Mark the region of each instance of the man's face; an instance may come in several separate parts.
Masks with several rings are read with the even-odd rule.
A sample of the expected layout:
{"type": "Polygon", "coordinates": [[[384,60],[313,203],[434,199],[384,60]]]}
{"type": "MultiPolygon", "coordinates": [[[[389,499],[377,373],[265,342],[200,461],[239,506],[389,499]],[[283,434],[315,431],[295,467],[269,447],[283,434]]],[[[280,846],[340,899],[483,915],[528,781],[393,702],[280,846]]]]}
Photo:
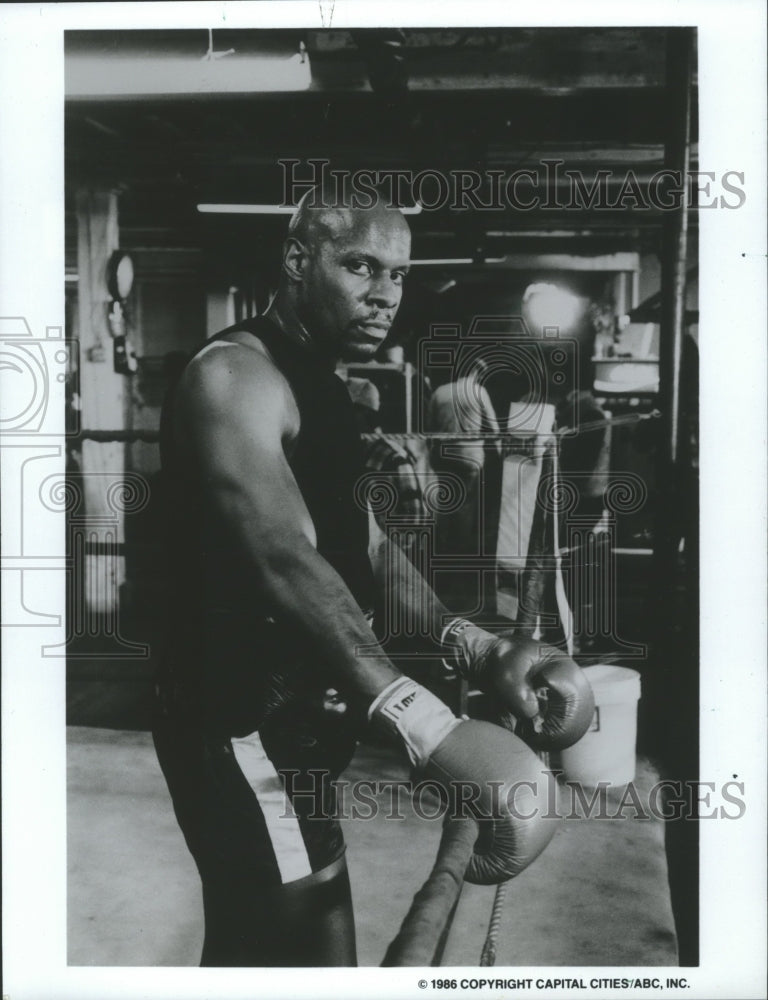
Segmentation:
{"type": "Polygon", "coordinates": [[[371,358],[385,339],[401,301],[404,278],[408,271],[410,251],[410,233],[401,215],[393,212],[358,212],[350,215],[349,223],[333,238],[319,240],[310,248],[299,295],[300,318],[325,354],[348,361],[363,361],[371,358]]]}

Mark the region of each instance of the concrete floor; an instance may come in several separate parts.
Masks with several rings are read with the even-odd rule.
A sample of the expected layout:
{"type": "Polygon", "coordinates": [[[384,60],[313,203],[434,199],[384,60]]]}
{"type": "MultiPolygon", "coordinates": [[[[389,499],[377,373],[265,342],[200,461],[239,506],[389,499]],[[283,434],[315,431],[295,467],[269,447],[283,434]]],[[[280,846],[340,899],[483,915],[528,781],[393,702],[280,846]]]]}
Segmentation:
{"type": "MultiPolygon", "coordinates": [[[[148,732],[72,726],[68,727],[68,964],[95,966],[185,966],[198,964],[203,930],[198,874],[178,829],[148,732]]],[[[672,966],[677,962],[661,821],[626,818],[622,821],[580,819],[566,822],[542,856],[509,885],[497,946],[497,966],[672,966]]],[[[431,868],[440,835],[440,823],[419,820],[406,808],[404,821],[344,821],[356,914],[359,965],[378,966],[414,895],[431,868]]],[[[443,959],[443,965],[477,966],[494,898],[493,888],[465,885],[443,959]]],[[[362,746],[344,777],[407,778],[406,770],[388,750],[362,746]]],[[[636,784],[641,801],[657,776],[647,761],[639,760],[636,784]]]]}

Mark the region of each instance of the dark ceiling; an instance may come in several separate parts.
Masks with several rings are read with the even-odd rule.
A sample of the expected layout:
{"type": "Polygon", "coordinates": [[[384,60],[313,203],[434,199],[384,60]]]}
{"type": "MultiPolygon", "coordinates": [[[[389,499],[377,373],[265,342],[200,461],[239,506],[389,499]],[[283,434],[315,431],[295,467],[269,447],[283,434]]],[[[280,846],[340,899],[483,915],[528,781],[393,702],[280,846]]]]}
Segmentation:
{"type": "MultiPolygon", "coordinates": [[[[67,72],[83,66],[111,95],[69,90],[65,107],[68,244],[72,249],[72,198],[80,185],[113,185],[121,191],[120,224],[129,244],[193,246],[228,235],[269,239],[285,225],[284,217],[202,217],[195,208],[199,202],[281,202],[284,157],[304,161],[327,158],[333,168],[514,171],[526,168],[542,172],[544,160],[563,160],[562,170],[579,170],[589,179],[597,169],[609,170],[614,194],[630,170],[642,185],[663,165],[668,103],[664,87],[665,29],[415,30],[379,33],[298,31],[214,32],[213,49],[234,52],[220,60],[259,60],[280,52],[306,53],[311,67],[311,86],[301,91],[241,93],[225,85],[208,93],[131,93],[131,59],[149,74],[176,58],[179,66],[200,60],[211,40],[205,31],[66,33],[67,72]]],[[[412,217],[416,255],[496,253],[537,250],[602,253],[651,245],[658,239],[660,212],[634,205],[632,199],[617,207],[577,211],[561,206],[528,211],[433,211],[412,217]]]]}

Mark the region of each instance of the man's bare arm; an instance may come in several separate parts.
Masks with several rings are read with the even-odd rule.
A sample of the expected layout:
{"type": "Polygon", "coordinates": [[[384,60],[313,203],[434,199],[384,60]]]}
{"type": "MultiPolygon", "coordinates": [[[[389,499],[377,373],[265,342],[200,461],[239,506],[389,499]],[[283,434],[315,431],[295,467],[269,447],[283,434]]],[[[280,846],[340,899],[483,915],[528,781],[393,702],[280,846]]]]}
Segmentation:
{"type": "Polygon", "coordinates": [[[283,377],[265,356],[251,348],[233,344],[217,346],[193,362],[182,380],[175,415],[184,446],[199,475],[214,512],[231,531],[233,541],[247,557],[253,569],[254,592],[261,594],[275,616],[299,629],[316,643],[319,658],[331,665],[329,680],[346,696],[370,700],[400,674],[383,654],[370,657],[378,649],[372,630],[341,577],[317,551],[311,518],[289,465],[284,447],[299,426],[295,403],[283,377]],[[368,647],[366,657],[356,656],[357,647],[368,647]]]}

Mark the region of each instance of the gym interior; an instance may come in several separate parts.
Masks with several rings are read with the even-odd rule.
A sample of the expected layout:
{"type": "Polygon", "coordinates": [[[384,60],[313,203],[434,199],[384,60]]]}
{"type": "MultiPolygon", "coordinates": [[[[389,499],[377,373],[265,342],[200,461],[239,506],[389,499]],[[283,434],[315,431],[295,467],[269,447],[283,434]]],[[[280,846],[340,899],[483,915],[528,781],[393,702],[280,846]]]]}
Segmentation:
{"type": "MultiPolygon", "coordinates": [[[[279,278],[282,245],[294,205],[314,183],[384,184],[412,230],[411,268],[395,324],[374,360],[340,368],[360,417],[374,514],[384,530],[395,534],[452,612],[560,645],[594,676],[630,679],[627,705],[608,690],[588,737],[602,740],[586,774],[577,762],[554,759],[571,816],[542,856],[503,889],[465,884],[443,927],[436,955],[443,966],[690,966],[698,964],[698,825],[672,821],[658,782],[696,782],[698,775],[698,322],[697,69],[695,28],[227,30],[72,31],[65,33],[66,335],[75,345],[67,370],[67,541],[70,566],[67,666],[68,963],[86,966],[195,966],[203,935],[200,885],[155,758],[150,731],[167,596],[162,532],[151,502],[160,477],[159,420],[166,389],[188,355],[218,331],[266,310],[279,278]],[[488,409],[484,426],[449,403],[458,384],[488,409]]],[[[407,764],[388,747],[364,736],[344,779],[380,779],[378,813],[367,821],[343,817],[361,966],[381,964],[436,856],[442,825],[407,808],[392,822],[392,788],[408,777],[407,764]]],[[[488,700],[407,635],[391,654],[399,667],[436,692],[457,713],[487,718],[488,700]]],[[[737,181],[716,179],[711,196],[738,201],[737,181]]]]}

